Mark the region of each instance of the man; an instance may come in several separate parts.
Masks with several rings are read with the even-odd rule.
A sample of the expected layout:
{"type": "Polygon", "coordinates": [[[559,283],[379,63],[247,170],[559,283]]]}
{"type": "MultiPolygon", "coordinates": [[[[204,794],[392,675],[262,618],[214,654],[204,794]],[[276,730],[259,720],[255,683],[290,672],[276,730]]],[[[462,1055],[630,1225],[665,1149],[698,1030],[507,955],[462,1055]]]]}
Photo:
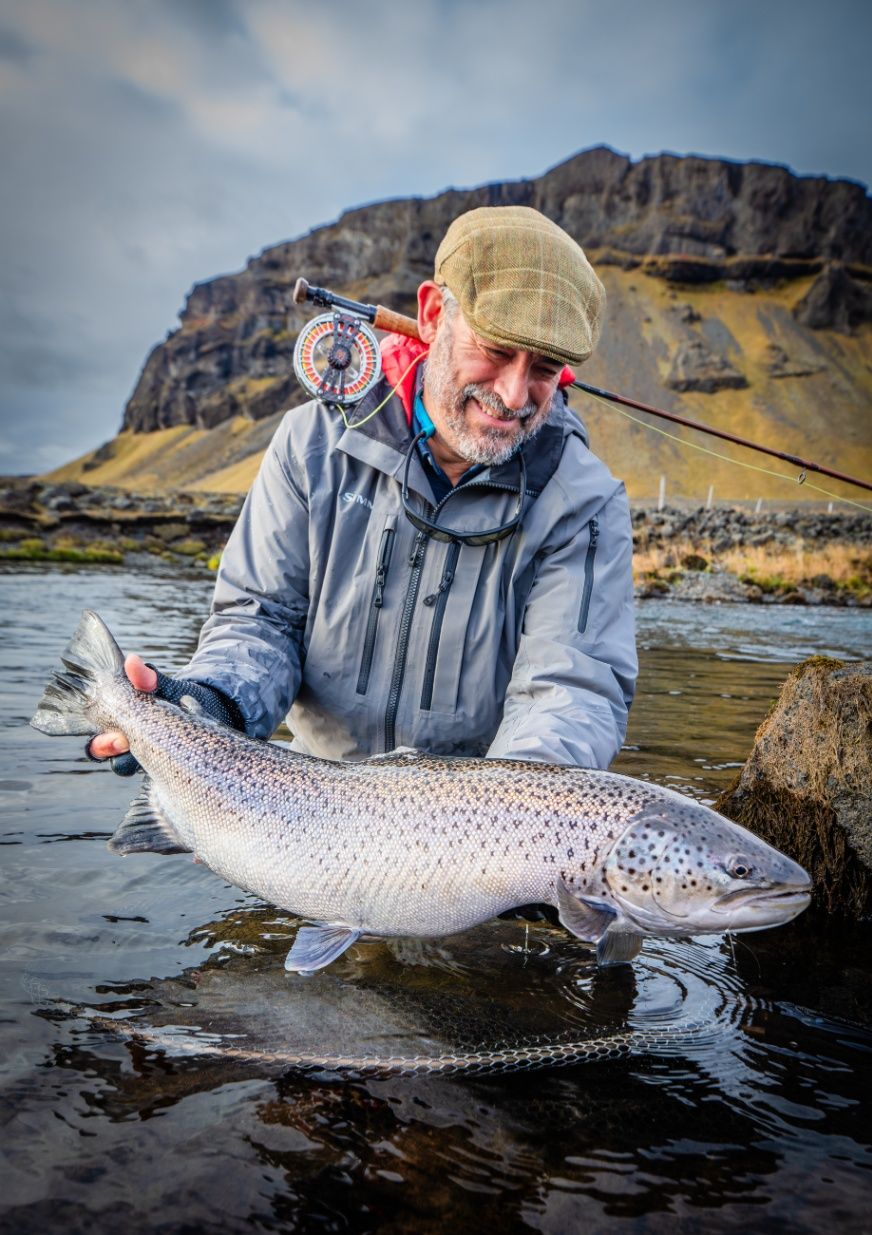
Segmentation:
{"type": "MultiPolygon", "coordinates": [[[[392,336],[383,343],[384,379],[354,411],[352,427],[345,427],[337,411],[315,401],[288,413],[277,431],[222,558],[212,609],[193,659],[172,681],[131,656],[127,672],[136,686],[175,698],[200,686],[203,705],[257,737],[268,738],[287,712],[296,750],[323,757],[353,760],[407,745],[438,754],[527,759],[606,768],[621,747],[636,676],[629,512],[624,488],[588,450],[584,429],[564,401],[565,365],[584,362],[598,338],[605,292],[577,243],[544,216],[523,206],[476,209],[454,220],[437,252],[434,276],[418,289],[420,343],[392,336]]],[[[91,757],[119,756],[127,747],[121,734],[103,734],[91,741],[91,757]]]]}

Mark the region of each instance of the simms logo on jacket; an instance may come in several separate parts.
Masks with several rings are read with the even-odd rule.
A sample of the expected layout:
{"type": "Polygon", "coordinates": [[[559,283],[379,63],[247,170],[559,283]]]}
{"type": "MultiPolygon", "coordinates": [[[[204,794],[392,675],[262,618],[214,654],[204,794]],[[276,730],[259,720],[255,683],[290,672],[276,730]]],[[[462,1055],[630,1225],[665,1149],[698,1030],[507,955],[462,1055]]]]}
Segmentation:
{"type": "Polygon", "coordinates": [[[370,510],[374,509],[371,501],[361,495],[350,491],[347,491],[341,494],[341,501],[347,505],[359,504],[364,506],[370,510]]]}

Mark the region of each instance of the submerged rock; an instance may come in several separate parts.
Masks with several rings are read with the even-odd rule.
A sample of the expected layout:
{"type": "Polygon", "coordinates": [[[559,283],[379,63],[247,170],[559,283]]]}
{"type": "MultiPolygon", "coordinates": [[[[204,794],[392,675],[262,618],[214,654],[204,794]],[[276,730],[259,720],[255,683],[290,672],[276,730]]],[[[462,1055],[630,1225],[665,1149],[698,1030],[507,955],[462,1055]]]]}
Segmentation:
{"type": "Polygon", "coordinates": [[[799,861],[811,873],[815,887],[815,905],[857,920],[872,918],[872,662],[848,663],[816,656],[798,666],[787,679],[769,716],[757,731],[753,750],[736,782],[719,797],[714,807],[799,861]]]}

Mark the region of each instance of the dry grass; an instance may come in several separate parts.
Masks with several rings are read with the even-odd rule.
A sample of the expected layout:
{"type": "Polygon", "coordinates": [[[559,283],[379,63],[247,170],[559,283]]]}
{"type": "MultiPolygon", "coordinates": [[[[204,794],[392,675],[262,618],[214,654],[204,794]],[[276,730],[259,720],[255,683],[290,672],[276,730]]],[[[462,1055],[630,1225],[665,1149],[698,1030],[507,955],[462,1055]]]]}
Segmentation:
{"type": "Polygon", "coordinates": [[[782,546],[736,546],[717,554],[713,552],[709,541],[674,540],[662,546],[647,546],[634,552],[634,575],[638,578],[664,577],[668,580],[671,572],[682,569],[682,560],[691,554],[704,556],[715,568],[729,571],[745,581],[759,585],[763,591],[786,590],[811,583],[816,577],[826,575],[836,587],[864,595],[872,589],[872,548],[836,542],[818,546],[799,546],[787,549],[782,546]]]}

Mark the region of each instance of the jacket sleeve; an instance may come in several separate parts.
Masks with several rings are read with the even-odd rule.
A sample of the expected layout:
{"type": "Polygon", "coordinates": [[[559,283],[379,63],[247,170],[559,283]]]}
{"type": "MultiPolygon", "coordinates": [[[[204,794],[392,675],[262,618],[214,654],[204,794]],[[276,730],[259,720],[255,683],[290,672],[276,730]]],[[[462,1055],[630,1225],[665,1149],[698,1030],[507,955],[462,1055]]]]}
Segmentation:
{"type": "Polygon", "coordinates": [[[487,757],[531,760],[605,769],[616,756],[624,739],[638,668],[635,641],[632,572],[632,530],[626,494],[621,486],[586,526],[574,523],[542,558],[526,603],[521,639],[505,701],[503,718],[487,757]]]}
{"type": "Polygon", "coordinates": [[[199,647],[188,665],[177,674],[214,686],[234,701],[242,714],[248,734],[268,738],[288,711],[300,685],[302,669],[301,649],[309,605],[308,501],[305,485],[292,472],[293,453],[288,442],[287,417],[273,439],[221,559],[210,615],[201,632],[199,647]]]}

